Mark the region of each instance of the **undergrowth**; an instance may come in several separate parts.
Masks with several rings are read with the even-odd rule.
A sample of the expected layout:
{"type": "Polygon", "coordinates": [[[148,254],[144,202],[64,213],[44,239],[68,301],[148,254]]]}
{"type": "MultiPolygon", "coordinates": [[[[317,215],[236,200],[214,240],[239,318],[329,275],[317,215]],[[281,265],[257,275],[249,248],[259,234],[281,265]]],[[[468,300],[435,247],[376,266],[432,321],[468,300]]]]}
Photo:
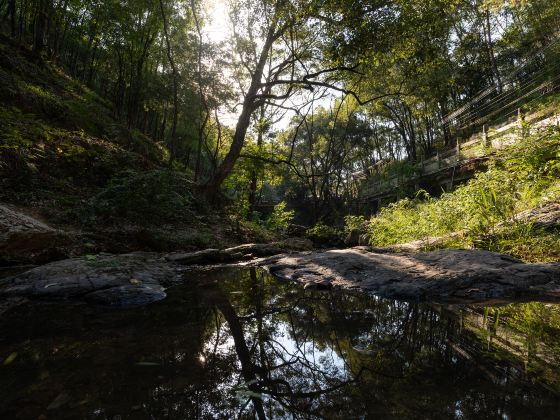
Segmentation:
{"type": "Polygon", "coordinates": [[[542,228],[523,215],[524,212],[546,204],[560,201],[560,130],[553,126],[539,133],[519,140],[516,144],[497,152],[489,166],[488,171],[479,173],[466,184],[435,199],[424,191],[419,191],[414,199],[403,199],[381,210],[366,226],[373,246],[385,246],[434,237],[444,237],[443,246],[472,247],[508,253],[528,261],[560,261],[560,235],[556,227],[542,228]]]}
{"type": "Polygon", "coordinates": [[[144,225],[159,225],[163,223],[178,222],[188,222],[193,221],[197,204],[192,194],[193,184],[184,174],[178,172],[166,170],[155,170],[139,174],[132,174],[112,180],[109,186],[90,199],[81,214],[82,222],[89,225],[104,224],[110,224],[126,222],[144,225]]]}

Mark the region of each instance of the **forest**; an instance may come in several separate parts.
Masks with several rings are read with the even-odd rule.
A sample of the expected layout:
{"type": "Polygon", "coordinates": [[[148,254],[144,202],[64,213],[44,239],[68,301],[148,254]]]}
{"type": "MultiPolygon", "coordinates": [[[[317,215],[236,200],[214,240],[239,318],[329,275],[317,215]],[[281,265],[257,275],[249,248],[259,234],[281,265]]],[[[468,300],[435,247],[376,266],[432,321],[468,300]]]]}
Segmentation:
{"type": "Polygon", "coordinates": [[[0,0],[0,371],[1,418],[487,418],[555,418],[560,387],[560,35],[560,0],[0,0]]]}

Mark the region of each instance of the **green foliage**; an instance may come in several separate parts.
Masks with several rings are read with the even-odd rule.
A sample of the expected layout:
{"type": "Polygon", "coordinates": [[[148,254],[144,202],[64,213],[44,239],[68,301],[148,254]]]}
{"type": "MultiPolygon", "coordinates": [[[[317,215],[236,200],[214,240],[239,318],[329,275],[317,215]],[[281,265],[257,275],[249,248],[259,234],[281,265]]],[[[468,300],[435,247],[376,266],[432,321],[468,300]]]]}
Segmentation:
{"type": "Polygon", "coordinates": [[[343,231],[334,227],[326,225],[322,222],[319,222],[311,228],[307,229],[306,236],[314,242],[319,243],[337,243],[343,240],[343,231]]]}
{"type": "Polygon", "coordinates": [[[266,224],[268,228],[278,231],[285,231],[293,219],[295,214],[295,210],[286,210],[286,202],[281,202],[274,206],[273,211],[267,220],[266,224]]]}
{"type": "Polygon", "coordinates": [[[0,150],[0,198],[25,202],[29,201],[55,205],[60,212],[65,212],[96,192],[97,188],[104,187],[110,179],[123,172],[150,170],[162,164],[165,159],[165,148],[137,130],[130,130],[113,118],[111,104],[51,63],[30,59],[25,50],[8,44],[2,44],[4,48],[0,49],[0,150]]]}
{"type": "Polygon", "coordinates": [[[385,208],[370,220],[368,228],[373,245],[384,246],[437,236],[444,236],[453,232],[462,232],[461,245],[478,247],[497,251],[508,252],[526,259],[556,258],[551,251],[558,248],[557,235],[545,233],[534,228],[531,223],[522,221],[517,215],[522,211],[533,208],[548,201],[554,201],[560,199],[560,132],[552,127],[545,132],[523,139],[498,154],[487,172],[479,173],[466,184],[449,193],[445,193],[438,199],[433,198],[423,191],[414,199],[404,199],[385,208]],[[546,253],[548,245],[553,247],[546,253]]]}
{"type": "Polygon", "coordinates": [[[365,217],[361,215],[348,215],[344,217],[345,223],[345,232],[348,233],[354,230],[365,231],[367,227],[367,221],[365,217]]]}
{"type": "Polygon", "coordinates": [[[91,199],[82,216],[82,220],[87,224],[110,224],[125,221],[146,225],[151,225],[192,220],[195,203],[192,193],[192,182],[181,173],[164,170],[157,170],[139,174],[135,174],[113,180],[109,186],[91,199]]]}

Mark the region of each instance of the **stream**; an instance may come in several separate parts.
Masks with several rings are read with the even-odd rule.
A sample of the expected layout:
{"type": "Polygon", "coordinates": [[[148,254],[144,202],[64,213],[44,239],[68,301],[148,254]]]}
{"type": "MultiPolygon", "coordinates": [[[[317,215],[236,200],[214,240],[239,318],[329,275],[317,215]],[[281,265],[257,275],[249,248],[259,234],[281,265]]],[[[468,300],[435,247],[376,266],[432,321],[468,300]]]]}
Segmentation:
{"type": "Polygon", "coordinates": [[[342,291],[310,291],[293,282],[279,281],[260,269],[224,268],[187,271],[185,284],[168,288],[166,299],[143,307],[119,308],[61,301],[47,302],[32,301],[7,311],[0,319],[0,419],[192,419],[203,418],[400,419],[538,419],[557,418],[560,407],[560,305],[534,302],[491,306],[419,304],[342,291]]]}

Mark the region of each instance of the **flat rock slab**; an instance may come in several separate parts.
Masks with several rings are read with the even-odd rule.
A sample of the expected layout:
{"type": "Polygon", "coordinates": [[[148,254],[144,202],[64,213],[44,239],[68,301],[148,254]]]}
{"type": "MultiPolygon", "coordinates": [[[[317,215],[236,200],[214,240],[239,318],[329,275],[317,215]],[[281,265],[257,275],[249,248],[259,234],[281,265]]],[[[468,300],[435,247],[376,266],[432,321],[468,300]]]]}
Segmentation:
{"type": "Polygon", "coordinates": [[[364,247],[318,252],[282,255],[259,260],[254,265],[266,267],[272,274],[279,278],[301,282],[306,288],[327,289],[334,287],[339,288],[357,289],[374,293],[384,297],[419,301],[424,300],[443,302],[479,302],[504,299],[531,299],[556,300],[560,299],[560,264],[527,264],[508,256],[493,252],[477,250],[443,250],[421,253],[410,253],[370,252],[364,247]]]}
{"type": "Polygon", "coordinates": [[[118,255],[99,255],[68,259],[40,266],[0,281],[0,299],[19,297],[34,298],[65,298],[80,299],[97,303],[121,306],[133,306],[147,304],[165,298],[165,288],[180,280],[180,274],[176,267],[151,253],[134,253],[118,255]]]}

